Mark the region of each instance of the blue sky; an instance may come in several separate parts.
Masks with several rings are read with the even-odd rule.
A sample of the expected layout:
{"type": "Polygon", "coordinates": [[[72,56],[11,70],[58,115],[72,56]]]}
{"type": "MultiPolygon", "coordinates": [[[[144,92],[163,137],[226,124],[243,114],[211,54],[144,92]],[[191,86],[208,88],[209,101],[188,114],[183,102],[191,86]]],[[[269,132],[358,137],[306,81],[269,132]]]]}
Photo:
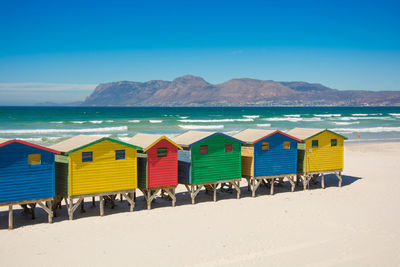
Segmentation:
{"type": "Polygon", "coordinates": [[[155,79],[171,80],[176,77],[188,74],[201,76],[211,83],[218,83],[234,78],[247,77],[266,80],[315,82],[343,90],[400,90],[400,3],[395,1],[216,1],[15,1],[1,0],[0,8],[0,104],[26,104],[47,101],[63,102],[84,99],[98,83],[123,80],[144,81],[155,79]]]}

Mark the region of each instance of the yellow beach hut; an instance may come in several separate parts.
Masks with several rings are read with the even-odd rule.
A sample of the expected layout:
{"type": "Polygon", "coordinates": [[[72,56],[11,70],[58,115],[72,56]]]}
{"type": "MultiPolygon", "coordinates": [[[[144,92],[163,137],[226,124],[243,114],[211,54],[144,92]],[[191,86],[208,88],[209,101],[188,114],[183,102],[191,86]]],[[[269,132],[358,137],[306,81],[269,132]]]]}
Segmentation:
{"type": "Polygon", "coordinates": [[[79,135],[53,145],[51,148],[55,150],[61,151],[61,155],[56,155],[55,171],[56,199],[60,200],[65,197],[68,209],[69,219],[73,220],[73,213],[86,197],[93,197],[98,196],[100,199],[100,215],[104,216],[104,196],[120,194],[126,198],[130,205],[130,210],[133,211],[134,205],[133,196],[137,187],[137,150],[139,147],[109,138],[104,138],[96,136],[79,135]],[[79,199],[74,205],[74,199],[79,199]]]}
{"type": "Polygon", "coordinates": [[[303,182],[304,189],[308,188],[310,180],[319,176],[321,176],[321,185],[324,189],[324,175],[332,173],[336,175],[339,180],[339,187],[341,186],[342,182],[341,174],[343,170],[344,160],[344,140],[348,138],[327,129],[307,128],[295,128],[287,131],[287,134],[291,135],[301,140],[302,142],[298,144],[298,156],[297,175],[303,182]]]}

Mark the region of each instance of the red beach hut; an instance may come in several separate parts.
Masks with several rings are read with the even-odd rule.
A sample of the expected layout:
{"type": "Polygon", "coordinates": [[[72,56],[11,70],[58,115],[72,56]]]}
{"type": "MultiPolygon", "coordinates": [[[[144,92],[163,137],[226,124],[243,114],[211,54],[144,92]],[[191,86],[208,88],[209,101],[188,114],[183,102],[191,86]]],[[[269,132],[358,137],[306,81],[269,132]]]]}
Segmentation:
{"type": "Polygon", "coordinates": [[[175,189],[178,183],[178,149],[182,149],[181,147],[165,136],[152,134],[143,134],[139,133],[130,139],[127,143],[144,148],[142,150],[138,150],[138,187],[143,193],[147,202],[147,208],[150,209],[152,200],[154,199],[160,190],[170,196],[172,200],[172,205],[175,206],[176,199],[175,196],[175,189]]]}

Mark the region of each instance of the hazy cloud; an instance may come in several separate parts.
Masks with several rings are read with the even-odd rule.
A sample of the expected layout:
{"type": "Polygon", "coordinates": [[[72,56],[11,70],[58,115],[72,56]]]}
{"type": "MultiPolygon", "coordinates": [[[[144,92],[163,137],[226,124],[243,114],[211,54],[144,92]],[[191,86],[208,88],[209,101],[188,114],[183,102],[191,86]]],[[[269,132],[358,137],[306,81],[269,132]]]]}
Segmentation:
{"type": "Polygon", "coordinates": [[[93,91],[97,84],[69,84],[47,83],[0,83],[0,105],[31,105],[44,102],[65,103],[78,101],[82,101],[93,91]]]}

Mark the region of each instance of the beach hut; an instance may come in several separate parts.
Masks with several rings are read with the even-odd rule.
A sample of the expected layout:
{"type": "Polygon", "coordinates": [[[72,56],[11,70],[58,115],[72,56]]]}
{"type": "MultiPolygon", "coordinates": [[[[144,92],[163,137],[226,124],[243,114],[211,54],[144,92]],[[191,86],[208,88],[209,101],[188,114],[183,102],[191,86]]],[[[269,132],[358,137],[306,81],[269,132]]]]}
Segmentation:
{"type": "Polygon", "coordinates": [[[147,208],[150,209],[152,201],[160,191],[169,195],[172,200],[172,206],[175,206],[176,201],[175,194],[175,189],[178,183],[178,149],[182,149],[181,147],[165,136],[161,135],[139,133],[132,137],[127,143],[143,148],[138,151],[138,188],[142,191],[147,202],[147,208]]]}
{"type": "Polygon", "coordinates": [[[191,196],[192,202],[194,205],[196,196],[203,187],[214,192],[214,201],[216,201],[216,190],[218,185],[222,183],[227,183],[233,186],[237,191],[237,198],[240,198],[241,160],[241,145],[243,142],[225,134],[213,132],[194,131],[190,130],[171,139],[184,149],[178,151],[178,182],[185,185],[191,196]]]}
{"type": "Polygon", "coordinates": [[[344,154],[344,140],[348,138],[327,129],[305,128],[295,128],[288,131],[287,134],[294,136],[302,141],[298,146],[298,165],[297,169],[298,176],[303,182],[304,189],[308,188],[310,180],[319,176],[321,176],[321,187],[324,188],[324,175],[327,174],[332,173],[336,175],[339,181],[339,187],[341,186],[342,182],[341,174],[343,170],[344,154]]]}
{"type": "Polygon", "coordinates": [[[55,155],[61,152],[38,145],[20,140],[10,140],[0,139],[0,206],[9,206],[9,229],[13,229],[13,205],[27,205],[31,206],[32,217],[34,218],[34,208],[37,203],[48,215],[49,224],[52,222],[53,214],[51,207],[52,201],[55,195],[54,169],[55,167],[55,155]]]}
{"type": "Polygon", "coordinates": [[[250,188],[252,192],[252,196],[255,197],[255,193],[261,183],[262,182],[270,184],[270,193],[273,194],[274,190],[274,182],[277,178],[281,180],[287,178],[292,185],[291,190],[294,191],[295,184],[294,181],[297,171],[297,145],[301,140],[282,132],[278,130],[250,129],[246,129],[232,136],[246,143],[242,147],[242,177],[247,179],[250,188]]]}
{"type": "Polygon", "coordinates": [[[104,216],[104,197],[112,195],[120,194],[126,198],[130,205],[130,210],[133,211],[134,207],[134,201],[133,196],[137,187],[137,150],[139,147],[109,138],[104,138],[96,136],[79,135],[53,145],[51,148],[62,152],[62,155],[56,156],[56,196],[57,200],[65,199],[67,204],[68,209],[69,219],[73,220],[73,214],[77,207],[81,204],[85,197],[94,197],[98,196],[100,200],[100,215],[104,216]],[[74,205],[74,199],[78,199],[76,203],[74,205]]]}

